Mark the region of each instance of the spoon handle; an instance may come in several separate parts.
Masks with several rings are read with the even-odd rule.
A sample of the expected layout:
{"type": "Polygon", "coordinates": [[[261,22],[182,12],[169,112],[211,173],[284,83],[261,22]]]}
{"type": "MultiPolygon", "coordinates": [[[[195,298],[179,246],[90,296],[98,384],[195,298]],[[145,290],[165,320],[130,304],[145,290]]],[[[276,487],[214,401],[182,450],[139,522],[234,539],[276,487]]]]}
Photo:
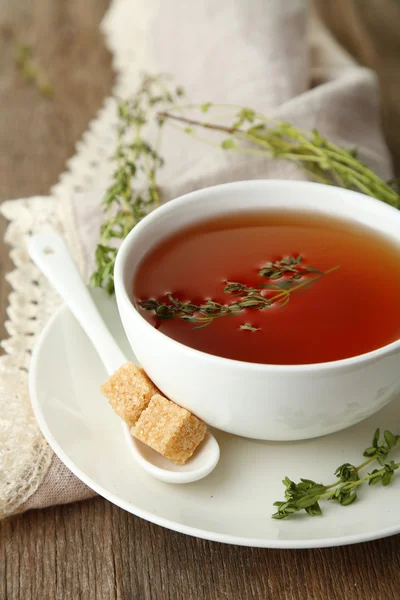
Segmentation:
{"type": "Polygon", "coordinates": [[[28,251],[32,260],[53,286],[62,298],[81,326],[93,344],[109,375],[118,369],[127,360],[124,356],[104,323],[90,294],[87,287],[82,279],[67,247],[61,237],[54,232],[43,232],[28,238],[28,251]]]}

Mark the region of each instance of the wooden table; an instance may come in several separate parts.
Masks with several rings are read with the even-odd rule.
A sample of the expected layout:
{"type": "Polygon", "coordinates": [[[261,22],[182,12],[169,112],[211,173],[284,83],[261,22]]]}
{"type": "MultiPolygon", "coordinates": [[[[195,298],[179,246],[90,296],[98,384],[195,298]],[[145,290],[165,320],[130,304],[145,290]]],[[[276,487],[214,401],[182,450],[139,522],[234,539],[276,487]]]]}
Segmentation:
{"type": "MultiPolygon", "coordinates": [[[[123,511],[101,498],[89,501],[37,511],[10,518],[0,523],[0,600],[117,600],[245,600],[249,599],[292,600],[332,599],[337,600],[372,600],[400,598],[400,536],[351,547],[304,551],[286,551],[251,549],[224,545],[187,537],[150,524],[123,511]]],[[[1,57],[0,90],[0,199],[46,193],[64,167],[65,160],[74,153],[74,143],[80,136],[110,90],[113,78],[109,56],[105,50],[97,26],[107,6],[107,0],[33,0],[29,3],[23,0],[0,0],[0,53],[1,57]],[[12,58],[13,39],[33,44],[38,58],[54,84],[54,100],[47,100],[15,73],[12,58]]],[[[0,319],[3,323],[8,289],[3,276],[11,267],[5,245],[0,248],[0,319]]]]}

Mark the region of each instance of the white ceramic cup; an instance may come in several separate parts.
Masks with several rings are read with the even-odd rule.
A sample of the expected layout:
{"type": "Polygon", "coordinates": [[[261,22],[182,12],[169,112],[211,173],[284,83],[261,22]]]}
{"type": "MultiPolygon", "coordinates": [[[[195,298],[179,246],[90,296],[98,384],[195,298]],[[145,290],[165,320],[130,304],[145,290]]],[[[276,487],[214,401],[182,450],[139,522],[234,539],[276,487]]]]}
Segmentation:
{"type": "Polygon", "coordinates": [[[400,211],[365,195],[331,186],[290,180],[256,180],[225,184],[195,191],[163,205],[140,222],[125,239],[118,253],[115,268],[115,284],[117,303],[125,331],[134,352],[148,375],[166,396],[192,412],[211,426],[234,434],[257,439],[281,441],[311,438],[334,432],[354,424],[373,414],[390,401],[400,392],[400,340],[374,351],[347,359],[326,363],[299,365],[271,365],[242,362],[211,355],[188,347],[163,334],[148,323],[134,307],[132,285],[135,271],[143,256],[164,237],[205,218],[259,209],[296,209],[345,218],[383,232],[398,243],[400,257],[400,211]]]}

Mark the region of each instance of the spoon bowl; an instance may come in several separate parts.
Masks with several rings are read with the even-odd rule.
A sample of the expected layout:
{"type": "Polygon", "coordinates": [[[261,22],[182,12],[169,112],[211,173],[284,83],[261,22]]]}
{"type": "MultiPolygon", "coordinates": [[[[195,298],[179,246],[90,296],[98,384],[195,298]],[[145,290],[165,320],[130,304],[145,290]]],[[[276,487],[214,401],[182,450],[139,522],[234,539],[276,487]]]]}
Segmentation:
{"type": "MultiPolygon", "coordinates": [[[[110,376],[123,364],[128,362],[103,321],[91,296],[75,265],[68,249],[61,237],[54,232],[43,232],[28,238],[28,250],[30,257],[60,295],[79,323],[92,343],[110,376]]],[[[128,425],[122,421],[124,434],[133,457],[140,466],[152,476],[164,482],[171,483],[188,483],[204,478],[214,469],[219,460],[220,452],[218,443],[212,434],[208,432],[205,439],[196,450],[194,456],[184,465],[176,465],[141,442],[132,437],[128,425]]]]}
{"type": "Polygon", "coordinates": [[[167,459],[132,436],[128,425],[123,423],[123,428],[126,440],[136,461],[140,465],[155,478],[168,483],[175,483],[179,484],[197,481],[205,477],[214,469],[218,462],[220,457],[220,451],[219,446],[214,436],[208,431],[206,437],[196,450],[194,455],[183,465],[178,465],[167,459]]]}

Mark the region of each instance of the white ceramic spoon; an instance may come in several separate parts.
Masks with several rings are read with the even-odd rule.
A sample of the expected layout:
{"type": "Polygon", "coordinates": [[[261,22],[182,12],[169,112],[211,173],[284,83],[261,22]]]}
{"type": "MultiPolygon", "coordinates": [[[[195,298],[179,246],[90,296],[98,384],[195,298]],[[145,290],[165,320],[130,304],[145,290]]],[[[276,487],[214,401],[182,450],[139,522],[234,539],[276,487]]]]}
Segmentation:
{"type": "MultiPolygon", "coordinates": [[[[31,258],[61,296],[93,344],[108,374],[114,373],[127,360],[116,343],[103,321],[93,301],[91,296],[74,263],[69,251],[61,237],[53,232],[43,232],[28,238],[28,251],[31,258]]],[[[168,483],[188,483],[204,478],[213,470],[219,461],[220,451],[218,443],[212,434],[208,432],[205,439],[196,451],[194,455],[185,465],[179,466],[162,456],[131,436],[128,425],[123,423],[126,439],[131,449],[133,456],[139,465],[155,478],[168,483]]]]}

